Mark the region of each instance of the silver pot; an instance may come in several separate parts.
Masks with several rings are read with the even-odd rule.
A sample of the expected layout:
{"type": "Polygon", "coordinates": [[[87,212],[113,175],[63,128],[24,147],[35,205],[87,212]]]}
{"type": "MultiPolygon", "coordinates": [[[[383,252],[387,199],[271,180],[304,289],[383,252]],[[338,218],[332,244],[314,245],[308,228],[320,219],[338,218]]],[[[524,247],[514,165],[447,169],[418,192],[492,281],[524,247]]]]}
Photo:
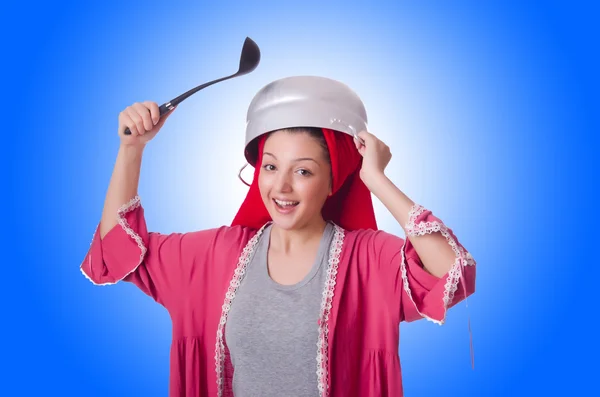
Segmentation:
{"type": "Polygon", "coordinates": [[[256,138],[266,133],[285,128],[298,127],[316,127],[337,130],[358,138],[356,134],[361,131],[367,129],[367,116],[365,108],[361,100],[356,93],[343,83],[332,79],[316,76],[292,76],[273,81],[265,86],[255,95],[248,108],[246,120],[245,151],[246,159],[254,168],[257,156],[257,142],[256,138]]]}

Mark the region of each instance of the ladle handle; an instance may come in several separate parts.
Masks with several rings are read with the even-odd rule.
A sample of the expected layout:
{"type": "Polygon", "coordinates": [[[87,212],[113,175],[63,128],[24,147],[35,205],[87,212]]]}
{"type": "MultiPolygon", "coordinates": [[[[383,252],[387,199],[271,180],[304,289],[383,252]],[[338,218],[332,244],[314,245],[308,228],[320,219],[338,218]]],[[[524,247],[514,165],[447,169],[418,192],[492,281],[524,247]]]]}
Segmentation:
{"type": "MultiPolygon", "coordinates": [[[[174,106],[170,103],[172,102],[167,102],[159,107],[159,117],[161,117],[165,114],[174,109],[174,106]]],[[[124,132],[125,135],[131,135],[131,132],[129,128],[126,128],[124,132]]]]}

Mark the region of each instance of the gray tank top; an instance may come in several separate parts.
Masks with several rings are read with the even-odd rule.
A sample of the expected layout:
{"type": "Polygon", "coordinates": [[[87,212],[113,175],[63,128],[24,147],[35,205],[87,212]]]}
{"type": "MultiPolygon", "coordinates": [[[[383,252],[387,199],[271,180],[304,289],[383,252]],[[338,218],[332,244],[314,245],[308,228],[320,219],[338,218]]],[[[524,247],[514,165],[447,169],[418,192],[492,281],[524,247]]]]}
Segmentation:
{"type": "Polygon", "coordinates": [[[261,396],[318,397],[317,368],[317,353],[318,321],[328,262],[329,250],[334,234],[334,225],[328,222],[320,244],[316,258],[310,271],[305,278],[295,285],[281,285],[270,278],[267,267],[267,252],[270,240],[271,224],[265,228],[231,306],[225,330],[225,337],[234,369],[233,390],[236,397],[261,396]]]}

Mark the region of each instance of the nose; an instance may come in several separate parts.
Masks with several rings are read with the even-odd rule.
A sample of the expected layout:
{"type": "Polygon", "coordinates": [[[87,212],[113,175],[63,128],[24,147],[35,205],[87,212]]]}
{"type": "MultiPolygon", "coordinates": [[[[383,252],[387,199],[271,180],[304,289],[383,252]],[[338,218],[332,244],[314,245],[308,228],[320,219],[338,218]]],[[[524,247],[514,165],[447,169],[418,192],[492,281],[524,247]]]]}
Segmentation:
{"type": "Polygon", "coordinates": [[[275,184],[274,186],[277,192],[286,193],[291,192],[292,190],[291,177],[288,172],[278,172],[276,177],[275,184]]]}

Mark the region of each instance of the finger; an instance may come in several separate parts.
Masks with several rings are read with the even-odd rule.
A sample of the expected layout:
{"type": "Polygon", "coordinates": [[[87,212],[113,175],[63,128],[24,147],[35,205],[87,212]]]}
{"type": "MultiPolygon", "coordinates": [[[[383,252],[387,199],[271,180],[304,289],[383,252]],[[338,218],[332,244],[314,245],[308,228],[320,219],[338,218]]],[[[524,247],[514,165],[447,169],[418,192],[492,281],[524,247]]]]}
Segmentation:
{"type": "Polygon", "coordinates": [[[129,113],[125,112],[122,115],[122,122],[131,132],[131,136],[135,136],[139,135],[136,124],[135,123],[128,114],[129,113]]]}
{"type": "Polygon", "coordinates": [[[363,130],[356,134],[366,142],[370,141],[374,136],[365,130],[363,130]]]}
{"type": "Polygon", "coordinates": [[[360,150],[363,145],[362,144],[357,136],[352,137],[354,138],[353,141],[357,150],[360,150]]]}
{"type": "Polygon", "coordinates": [[[137,111],[133,107],[129,107],[127,113],[131,119],[135,124],[139,135],[143,135],[145,132],[145,128],[143,124],[143,121],[141,117],[137,111]]]}
{"type": "Polygon", "coordinates": [[[366,148],[359,140],[357,137],[354,137],[354,143],[356,148],[360,155],[364,157],[365,152],[366,148]]]}
{"type": "Polygon", "coordinates": [[[145,131],[151,131],[154,126],[150,113],[150,111],[147,107],[140,103],[135,103],[133,106],[140,116],[142,120],[145,131]]]}
{"type": "Polygon", "coordinates": [[[160,112],[158,104],[154,102],[150,101],[146,101],[145,103],[144,101],[145,106],[149,109],[153,125],[157,125],[157,124],[160,120],[160,112]]]}

